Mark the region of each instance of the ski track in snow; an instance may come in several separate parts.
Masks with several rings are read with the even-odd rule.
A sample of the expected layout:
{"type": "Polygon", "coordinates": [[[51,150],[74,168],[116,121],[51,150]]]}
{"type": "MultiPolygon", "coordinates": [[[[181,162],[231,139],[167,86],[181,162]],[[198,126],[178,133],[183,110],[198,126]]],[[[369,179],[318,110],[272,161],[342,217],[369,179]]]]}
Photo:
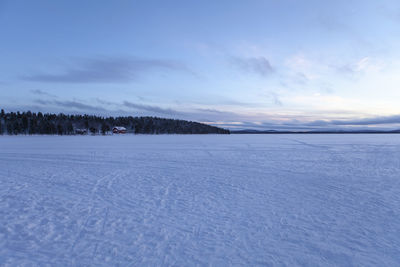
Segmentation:
{"type": "Polygon", "coordinates": [[[258,266],[400,266],[400,135],[353,135],[253,135],[133,136],[32,136],[0,137],[0,266],[258,266]]]}

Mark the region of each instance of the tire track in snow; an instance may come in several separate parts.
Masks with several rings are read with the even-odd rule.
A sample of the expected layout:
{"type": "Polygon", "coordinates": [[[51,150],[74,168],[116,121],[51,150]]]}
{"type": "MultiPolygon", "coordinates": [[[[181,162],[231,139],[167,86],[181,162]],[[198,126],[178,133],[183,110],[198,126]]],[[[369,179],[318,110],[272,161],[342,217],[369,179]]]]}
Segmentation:
{"type": "Polygon", "coordinates": [[[329,149],[330,147],[331,146],[322,145],[318,145],[312,144],[299,140],[295,139],[285,138],[287,140],[295,142],[305,146],[321,149],[329,149]]]}
{"type": "MultiPolygon", "coordinates": [[[[106,224],[108,219],[109,211],[109,207],[107,207],[105,213],[103,221],[101,230],[100,235],[102,236],[104,235],[105,227],[106,224]]],[[[99,244],[99,241],[97,241],[95,245],[95,246],[92,256],[92,261],[94,261],[96,256],[99,244]]]]}
{"type": "MultiPolygon", "coordinates": [[[[106,190],[110,190],[111,187],[114,180],[123,175],[120,171],[113,174],[108,174],[96,180],[96,182],[92,188],[88,202],[89,202],[88,214],[84,222],[78,231],[78,233],[74,240],[70,249],[70,254],[73,254],[76,246],[84,236],[84,232],[87,227],[89,222],[92,218],[94,216],[93,211],[96,205],[97,197],[101,200],[107,204],[111,204],[107,200],[102,197],[97,195],[100,187],[104,182],[106,190]]],[[[106,212],[102,219],[103,219],[103,225],[101,233],[104,233],[105,224],[109,213],[109,207],[107,207],[106,212]]],[[[98,242],[95,246],[95,251],[97,251],[98,242]]],[[[105,193],[107,192],[103,192],[103,194],[105,193]]]]}

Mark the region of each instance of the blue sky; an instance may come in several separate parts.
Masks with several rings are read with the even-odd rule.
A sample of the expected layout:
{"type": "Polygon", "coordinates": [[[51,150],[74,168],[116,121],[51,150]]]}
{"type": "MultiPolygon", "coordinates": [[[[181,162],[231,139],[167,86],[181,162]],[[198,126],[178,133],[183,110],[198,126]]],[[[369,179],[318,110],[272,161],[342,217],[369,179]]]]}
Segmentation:
{"type": "Polygon", "coordinates": [[[314,0],[212,1],[39,1],[0,0],[0,107],[10,111],[24,110],[105,115],[144,115],[195,120],[231,128],[280,129],[400,128],[400,74],[400,1],[318,1],[314,0]]]}

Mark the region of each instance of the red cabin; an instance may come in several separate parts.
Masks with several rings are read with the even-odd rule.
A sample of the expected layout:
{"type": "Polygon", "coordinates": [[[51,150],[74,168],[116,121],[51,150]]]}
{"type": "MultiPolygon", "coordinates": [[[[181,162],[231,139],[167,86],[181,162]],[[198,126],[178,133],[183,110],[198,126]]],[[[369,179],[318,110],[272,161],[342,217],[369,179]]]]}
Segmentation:
{"type": "Polygon", "coordinates": [[[114,134],[125,134],[127,131],[125,127],[115,126],[117,127],[114,127],[112,131],[113,131],[114,134]]]}

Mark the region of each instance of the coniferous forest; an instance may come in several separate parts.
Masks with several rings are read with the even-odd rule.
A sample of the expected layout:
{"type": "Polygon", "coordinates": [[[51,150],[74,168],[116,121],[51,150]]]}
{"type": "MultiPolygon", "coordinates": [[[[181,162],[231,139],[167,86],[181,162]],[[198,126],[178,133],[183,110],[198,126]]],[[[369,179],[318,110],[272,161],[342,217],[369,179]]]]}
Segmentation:
{"type": "Polygon", "coordinates": [[[0,113],[0,136],[5,134],[12,135],[25,134],[29,135],[38,134],[61,135],[70,135],[86,133],[91,134],[110,134],[114,126],[121,126],[126,128],[128,133],[143,134],[230,134],[229,130],[216,127],[196,122],[181,120],[160,118],[156,117],[134,117],[130,116],[122,117],[105,117],[90,115],[76,115],[37,113],[28,111],[26,112],[6,112],[2,109],[0,113]]]}

